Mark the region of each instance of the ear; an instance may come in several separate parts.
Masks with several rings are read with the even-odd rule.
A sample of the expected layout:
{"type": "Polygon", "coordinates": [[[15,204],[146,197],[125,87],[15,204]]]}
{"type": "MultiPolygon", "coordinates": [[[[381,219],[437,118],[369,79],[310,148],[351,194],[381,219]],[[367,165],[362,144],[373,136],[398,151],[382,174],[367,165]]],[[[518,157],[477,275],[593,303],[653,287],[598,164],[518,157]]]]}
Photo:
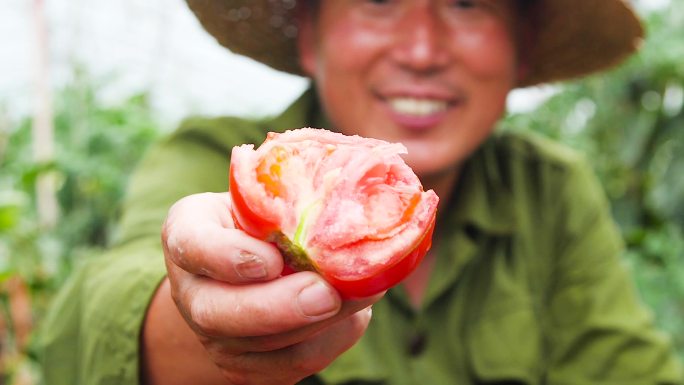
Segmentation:
{"type": "Polygon", "coordinates": [[[315,21],[315,12],[310,2],[299,2],[303,5],[298,8],[297,15],[298,28],[297,43],[299,63],[304,72],[308,77],[313,78],[315,73],[317,57],[316,52],[317,39],[315,34],[316,30],[315,21]]]}

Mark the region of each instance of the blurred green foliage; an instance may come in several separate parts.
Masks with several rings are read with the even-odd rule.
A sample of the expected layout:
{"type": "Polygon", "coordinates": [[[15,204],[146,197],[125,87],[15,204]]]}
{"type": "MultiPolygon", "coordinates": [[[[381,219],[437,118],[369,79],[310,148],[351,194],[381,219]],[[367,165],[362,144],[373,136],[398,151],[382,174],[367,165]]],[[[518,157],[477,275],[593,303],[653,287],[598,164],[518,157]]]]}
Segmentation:
{"type": "MultiPolygon", "coordinates": [[[[648,39],[640,54],[615,71],[559,86],[559,92],[533,113],[509,115],[501,125],[512,130],[532,130],[565,143],[586,153],[603,183],[628,247],[627,261],[632,265],[638,286],[646,302],[653,308],[657,323],[674,337],[677,350],[684,356],[684,257],[684,70],[684,3],[674,2],[666,9],[648,17],[648,39]]],[[[112,237],[128,175],[149,144],[159,136],[159,130],[145,94],[135,95],[116,105],[106,105],[97,98],[102,85],[76,69],[73,83],[55,93],[56,159],[48,164],[36,164],[31,157],[31,118],[13,124],[4,119],[0,108],[0,285],[12,277],[20,277],[29,287],[33,317],[39,321],[49,300],[79,260],[108,244],[112,237]],[[39,226],[35,206],[35,182],[39,174],[52,171],[58,178],[58,198],[61,214],[56,227],[48,229],[39,226]]],[[[12,318],[9,313],[7,293],[0,291],[0,312],[10,332],[0,349],[12,344],[12,318]]]]}
{"type": "MultiPolygon", "coordinates": [[[[145,94],[135,95],[115,105],[107,105],[98,99],[98,91],[104,84],[95,81],[79,70],[75,70],[73,83],[55,92],[54,132],[55,136],[55,160],[45,164],[36,163],[32,157],[31,118],[0,127],[0,286],[12,277],[19,277],[29,288],[32,317],[36,322],[40,320],[50,299],[80,258],[106,246],[113,234],[128,175],[147,147],[160,133],[145,94]],[[61,213],[55,227],[49,228],[40,225],[36,208],[36,180],[40,174],[52,172],[57,180],[57,198],[61,213]]],[[[13,345],[12,331],[20,325],[13,325],[17,316],[9,313],[11,299],[6,291],[0,290],[0,312],[10,335],[0,336],[0,346],[6,355],[19,349],[13,345]]],[[[5,372],[12,372],[12,368],[6,368],[5,372]]]]}
{"type": "Polygon", "coordinates": [[[75,261],[87,250],[106,246],[112,234],[128,175],[147,147],[158,136],[159,132],[145,94],[135,95],[117,105],[106,105],[97,99],[97,85],[82,72],[77,70],[72,84],[56,92],[56,101],[54,123],[56,152],[54,161],[47,164],[36,163],[33,159],[31,145],[31,118],[25,119],[7,131],[0,132],[2,145],[0,154],[0,277],[18,273],[33,285],[48,285],[51,290],[69,273],[75,261]],[[36,181],[39,174],[48,172],[55,173],[58,181],[57,196],[61,214],[54,229],[44,229],[38,224],[35,200],[36,181]]]}
{"type": "Polygon", "coordinates": [[[632,265],[638,286],[644,299],[654,310],[657,324],[672,335],[680,355],[684,356],[684,237],[684,89],[684,3],[673,1],[666,11],[651,14],[648,20],[647,40],[640,53],[617,70],[564,85],[559,92],[533,113],[509,116],[503,124],[509,130],[533,130],[567,144],[585,153],[601,180],[612,205],[614,216],[622,231],[627,245],[627,260],[632,265]]]}

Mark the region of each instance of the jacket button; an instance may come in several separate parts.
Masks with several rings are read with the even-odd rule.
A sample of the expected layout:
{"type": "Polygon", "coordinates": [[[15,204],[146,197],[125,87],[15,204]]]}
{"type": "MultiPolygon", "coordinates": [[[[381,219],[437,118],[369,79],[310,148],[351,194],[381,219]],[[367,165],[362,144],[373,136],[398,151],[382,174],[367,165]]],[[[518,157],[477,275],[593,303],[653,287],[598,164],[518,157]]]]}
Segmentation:
{"type": "Polygon", "coordinates": [[[415,357],[419,356],[423,353],[426,347],[427,342],[427,338],[425,334],[420,332],[416,332],[409,340],[408,347],[408,352],[410,356],[415,357]]]}

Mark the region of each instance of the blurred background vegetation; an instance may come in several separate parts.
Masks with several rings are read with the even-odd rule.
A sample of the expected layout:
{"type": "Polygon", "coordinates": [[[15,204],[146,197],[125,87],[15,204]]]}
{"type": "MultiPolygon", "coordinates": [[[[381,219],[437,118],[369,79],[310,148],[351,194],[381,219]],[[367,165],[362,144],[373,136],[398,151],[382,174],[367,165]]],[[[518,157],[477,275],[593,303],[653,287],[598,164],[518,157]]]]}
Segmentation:
{"type": "MultiPolygon", "coordinates": [[[[107,84],[74,65],[72,81],[65,87],[53,91],[54,153],[48,160],[33,157],[35,116],[12,120],[0,101],[0,384],[38,384],[31,339],[34,326],[39,323],[49,301],[79,260],[105,247],[113,236],[127,177],[149,144],[162,134],[160,124],[145,93],[133,95],[117,104],[103,103],[97,93],[107,84]],[[39,180],[47,178],[52,181],[57,205],[54,217],[45,219],[38,208],[39,180]]],[[[652,307],[657,324],[671,334],[679,354],[684,356],[684,182],[684,3],[674,1],[667,8],[648,15],[648,38],[640,54],[615,71],[557,87],[558,92],[534,111],[509,115],[501,126],[511,130],[532,130],[556,139],[584,152],[592,162],[610,200],[627,245],[626,260],[633,268],[638,287],[644,299],[652,307]]]]}
{"type": "Polygon", "coordinates": [[[48,302],[80,259],[97,253],[98,249],[104,248],[113,236],[127,177],[147,146],[158,136],[160,131],[151,111],[145,94],[134,95],[117,105],[102,105],[97,98],[98,83],[75,68],[74,82],[68,86],[56,91],[54,125],[55,154],[53,160],[38,163],[32,155],[32,118],[28,117],[17,122],[4,122],[0,129],[0,334],[0,350],[5,380],[10,384],[33,384],[35,376],[35,358],[31,354],[31,332],[44,314],[48,302]],[[55,223],[44,223],[37,208],[37,181],[45,174],[54,178],[58,214],[55,223]]]}
{"type": "Polygon", "coordinates": [[[614,216],[622,231],[627,247],[626,261],[632,266],[638,287],[644,299],[652,307],[658,325],[671,334],[680,357],[684,358],[684,87],[684,2],[672,2],[668,9],[648,15],[647,24],[647,39],[640,53],[615,71],[564,85],[554,96],[532,113],[510,115],[504,123],[506,129],[535,131],[564,143],[585,153],[595,169],[612,204],[614,216]]]}

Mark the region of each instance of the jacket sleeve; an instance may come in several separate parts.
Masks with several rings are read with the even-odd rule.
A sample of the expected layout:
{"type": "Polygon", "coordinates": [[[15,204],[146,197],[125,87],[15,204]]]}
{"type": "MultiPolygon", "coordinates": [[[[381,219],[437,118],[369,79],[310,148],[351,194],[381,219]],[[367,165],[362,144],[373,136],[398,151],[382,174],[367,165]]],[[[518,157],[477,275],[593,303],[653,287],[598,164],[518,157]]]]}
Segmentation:
{"type": "Polygon", "coordinates": [[[122,384],[136,384],[138,380],[138,350],[139,332],[148,302],[165,272],[158,244],[150,240],[139,241],[116,248],[97,258],[92,259],[80,267],[53,302],[51,310],[43,323],[40,336],[42,365],[45,384],[49,385],[122,384]]]}
{"type": "MultiPolygon", "coordinates": [[[[169,207],[183,196],[206,191],[226,191],[229,146],[210,136],[212,132],[225,132],[226,123],[219,127],[207,127],[201,130],[186,128],[152,148],[131,180],[116,244],[101,255],[86,260],[72,276],[53,302],[39,334],[39,344],[45,383],[49,385],[80,385],[135,384],[139,383],[139,341],[141,328],[147,307],[158,285],[166,273],[159,239],[160,229],[169,207]]],[[[242,138],[235,136],[224,141],[238,143],[242,138]]],[[[230,125],[228,130],[243,131],[230,125]]],[[[256,129],[244,124],[244,130],[256,129]]]]}
{"type": "Polygon", "coordinates": [[[556,229],[558,233],[557,256],[552,273],[547,329],[549,361],[546,380],[548,384],[593,384],[682,384],[682,373],[668,338],[655,329],[651,313],[642,305],[628,268],[621,258],[623,247],[620,236],[612,220],[607,203],[599,185],[586,163],[581,162],[579,166],[572,169],[564,182],[565,188],[559,198],[556,229]]]}

